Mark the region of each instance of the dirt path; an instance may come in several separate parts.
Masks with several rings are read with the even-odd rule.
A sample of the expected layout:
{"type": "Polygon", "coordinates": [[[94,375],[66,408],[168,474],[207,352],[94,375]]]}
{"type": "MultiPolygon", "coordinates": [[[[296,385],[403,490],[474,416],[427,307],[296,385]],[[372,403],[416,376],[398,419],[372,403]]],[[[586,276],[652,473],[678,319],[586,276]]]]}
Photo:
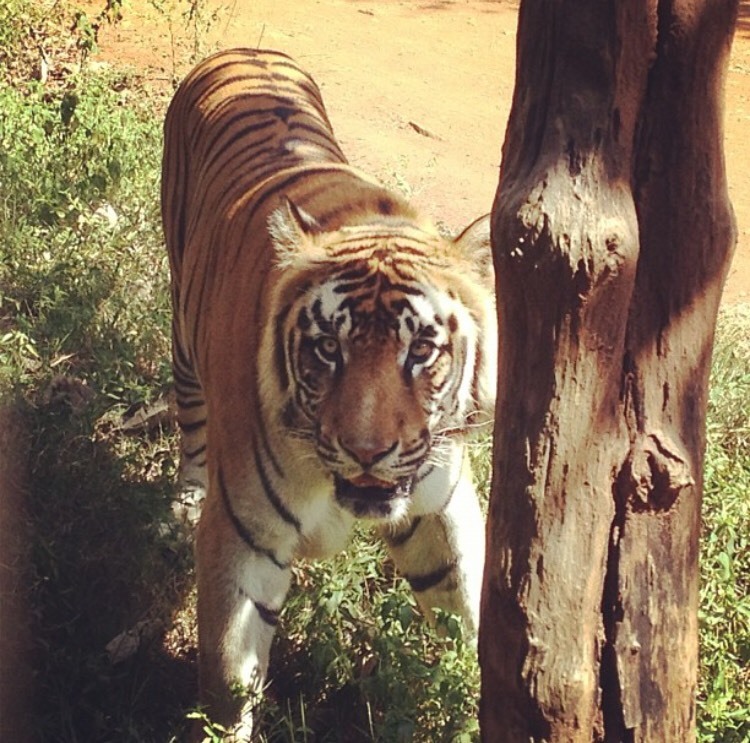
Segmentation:
{"type": "MultiPolygon", "coordinates": [[[[198,36],[203,52],[236,45],[272,47],[291,54],[307,67],[319,83],[335,129],[351,161],[390,184],[402,188],[427,214],[455,229],[490,208],[497,183],[501,146],[513,89],[517,1],[492,0],[235,0],[232,6],[209,0],[198,36]]],[[[724,302],[750,301],[750,115],[750,0],[741,0],[741,13],[727,81],[726,116],[726,147],[730,192],[738,218],[739,245],[725,291],[724,302]]],[[[186,9],[184,3],[169,16],[155,10],[150,0],[130,0],[120,26],[102,32],[100,58],[133,65],[164,89],[187,70],[195,34],[186,31],[180,13],[186,9]]]]}

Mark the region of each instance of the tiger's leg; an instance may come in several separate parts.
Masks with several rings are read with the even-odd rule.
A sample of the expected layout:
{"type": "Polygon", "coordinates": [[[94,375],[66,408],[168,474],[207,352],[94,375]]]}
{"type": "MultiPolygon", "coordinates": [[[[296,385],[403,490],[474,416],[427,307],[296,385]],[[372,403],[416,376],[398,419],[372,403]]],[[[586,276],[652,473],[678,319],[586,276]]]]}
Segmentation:
{"type": "Polygon", "coordinates": [[[206,432],[207,410],[201,385],[196,376],[187,353],[179,342],[177,320],[173,319],[173,340],[172,361],[178,425],[180,433],[180,459],[178,479],[179,491],[173,509],[178,520],[192,526],[197,523],[207,486],[206,461],[206,432]]]}
{"type": "Polygon", "coordinates": [[[220,493],[215,492],[213,480],[203,508],[197,532],[196,551],[198,595],[199,669],[202,704],[206,706],[209,718],[234,731],[231,740],[249,740],[252,734],[253,710],[265,683],[270,649],[280,610],[289,587],[291,574],[290,565],[281,562],[269,549],[262,550],[251,544],[251,536],[234,522],[220,493]]]}
{"type": "Polygon", "coordinates": [[[468,460],[462,446],[458,445],[452,455],[452,463],[444,467],[432,469],[418,485],[420,493],[428,491],[427,500],[435,505],[435,511],[414,516],[408,523],[399,525],[397,529],[384,530],[383,536],[398,570],[411,585],[421,609],[429,620],[433,620],[435,607],[460,615],[463,619],[467,636],[475,639],[478,629],[480,600],[485,551],[485,523],[477,497],[468,460]]]}

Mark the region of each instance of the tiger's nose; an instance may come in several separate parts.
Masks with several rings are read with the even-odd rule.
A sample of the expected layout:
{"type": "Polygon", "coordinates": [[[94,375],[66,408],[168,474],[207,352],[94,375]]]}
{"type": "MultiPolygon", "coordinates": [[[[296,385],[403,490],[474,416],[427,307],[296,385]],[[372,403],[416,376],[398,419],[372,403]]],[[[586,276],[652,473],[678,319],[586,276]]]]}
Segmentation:
{"type": "Polygon", "coordinates": [[[398,441],[388,442],[384,442],[377,440],[359,440],[340,437],[339,442],[342,449],[363,468],[367,468],[372,466],[385,458],[394,451],[398,445],[398,441]]]}

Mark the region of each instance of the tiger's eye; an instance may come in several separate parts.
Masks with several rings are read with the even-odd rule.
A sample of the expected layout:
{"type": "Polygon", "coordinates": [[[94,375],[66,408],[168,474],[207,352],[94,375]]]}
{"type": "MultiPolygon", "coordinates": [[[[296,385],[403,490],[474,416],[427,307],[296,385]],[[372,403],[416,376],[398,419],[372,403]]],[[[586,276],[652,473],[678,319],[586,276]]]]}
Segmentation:
{"type": "Polygon", "coordinates": [[[340,351],[340,346],[338,340],[331,336],[322,336],[316,339],[316,350],[321,358],[325,361],[330,362],[334,362],[338,359],[340,351]]]}
{"type": "Polygon", "coordinates": [[[410,360],[414,363],[426,363],[432,355],[435,349],[434,344],[430,341],[422,339],[416,339],[410,344],[409,352],[410,360]]]}

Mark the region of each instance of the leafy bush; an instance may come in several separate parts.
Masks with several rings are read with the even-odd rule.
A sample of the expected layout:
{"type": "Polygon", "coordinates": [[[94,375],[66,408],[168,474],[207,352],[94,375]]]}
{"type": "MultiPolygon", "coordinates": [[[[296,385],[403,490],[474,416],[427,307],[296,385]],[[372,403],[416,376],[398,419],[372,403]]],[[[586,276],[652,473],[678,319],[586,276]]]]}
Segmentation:
{"type": "Polygon", "coordinates": [[[709,399],[701,555],[701,588],[700,621],[701,655],[699,709],[699,740],[744,743],[750,740],[750,531],[747,526],[750,522],[750,307],[743,306],[723,312],[719,322],[709,399]]]}
{"type": "Polygon", "coordinates": [[[190,548],[175,536],[170,507],[174,466],[174,442],[157,431],[145,442],[125,437],[119,429],[120,414],[132,404],[158,396],[170,384],[168,274],[158,217],[161,114],[134,98],[132,82],[105,70],[95,74],[80,64],[79,35],[48,36],[72,26],[85,31],[90,25],[33,3],[14,0],[0,9],[0,36],[19,51],[7,56],[0,80],[0,350],[0,380],[7,395],[11,389],[26,402],[33,429],[28,511],[33,542],[33,626],[37,642],[39,706],[35,719],[40,739],[73,741],[167,739],[166,726],[182,719],[181,703],[169,702],[180,687],[173,659],[156,650],[113,664],[105,648],[119,633],[133,626],[150,627],[146,645],[154,646],[155,628],[167,621],[190,576],[190,548]],[[52,66],[40,76],[38,45],[52,66]],[[57,77],[61,57],[68,72],[57,77]]]}
{"type": "MultiPolygon", "coordinates": [[[[60,13],[52,13],[44,3],[31,3],[27,0],[4,0],[0,5],[0,76],[6,84],[25,82],[29,79],[39,78],[42,72],[41,67],[45,62],[40,50],[44,47],[36,42],[48,36],[53,28],[59,29],[60,13]]],[[[58,32],[58,38],[62,35],[58,32]]]]}
{"type": "Polygon", "coordinates": [[[0,186],[5,197],[0,205],[0,326],[8,338],[0,353],[0,367],[23,381],[40,380],[48,371],[84,373],[104,394],[124,398],[143,395],[151,385],[168,381],[169,309],[167,291],[168,272],[158,225],[158,166],[160,154],[160,129],[146,111],[134,108],[128,94],[113,90],[109,79],[85,76],[67,81],[69,88],[52,91],[38,84],[25,91],[6,85],[0,86],[0,108],[5,114],[0,120],[0,186]]]}
{"type": "Polygon", "coordinates": [[[315,731],[314,741],[425,741],[469,741],[477,731],[476,706],[479,679],[475,651],[464,643],[459,620],[448,615],[441,615],[438,632],[429,629],[422,620],[406,582],[396,576],[381,544],[363,530],[346,552],[332,560],[303,564],[295,571],[296,584],[284,610],[282,634],[276,644],[272,660],[273,694],[281,697],[282,703],[269,708],[267,741],[302,741],[304,737],[289,736],[289,721],[273,723],[280,709],[290,709],[294,729],[315,731]],[[296,699],[304,699],[304,707],[292,707],[296,699]]]}

